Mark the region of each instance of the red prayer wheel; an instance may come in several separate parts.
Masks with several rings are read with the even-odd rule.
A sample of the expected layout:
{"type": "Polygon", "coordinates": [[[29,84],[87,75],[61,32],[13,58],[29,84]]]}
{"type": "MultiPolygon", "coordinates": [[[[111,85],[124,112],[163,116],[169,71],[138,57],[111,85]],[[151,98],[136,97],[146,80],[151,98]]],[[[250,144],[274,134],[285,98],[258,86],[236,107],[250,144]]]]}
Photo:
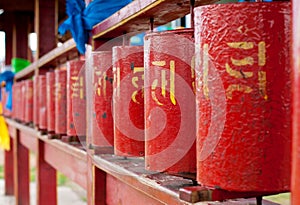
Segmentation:
{"type": "Polygon", "coordinates": [[[18,84],[16,83],[14,83],[12,87],[13,92],[12,93],[12,115],[11,115],[13,119],[16,119],[17,109],[18,105],[17,107],[17,100],[16,96],[19,94],[17,88],[18,88],[18,84]]]}
{"type": "Polygon", "coordinates": [[[33,79],[33,123],[36,125],[34,126],[38,126],[39,122],[39,108],[38,95],[39,83],[38,79],[39,80],[38,76],[34,76],[33,79]]]}
{"type": "Polygon", "coordinates": [[[8,97],[8,93],[6,92],[5,88],[1,90],[2,97],[1,102],[2,103],[3,115],[7,117],[11,116],[11,111],[8,109],[6,107],[8,97]]]}
{"type": "Polygon", "coordinates": [[[26,103],[25,105],[26,92],[25,81],[21,81],[20,84],[21,93],[20,106],[21,106],[20,109],[20,120],[23,122],[25,122],[25,111],[26,103]]]}
{"type": "Polygon", "coordinates": [[[49,133],[54,133],[55,129],[55,73],[53,72],[47,72],[46,75],[46,97],[47,115],[47,129],[49,133]]]}
{"type": "Polygon", "coordinates": [[[84,67],[85,61],[83,60],[73,60],[67,62],[67,136],[86,136],[86,105],[85,84],[85,71],[84,67]]]}
{"type": "Polygon", "coordinates": [[[193,29],[178,30],[154,33],[150,33],[145,36],[145,67],[145,118],[146,122],[145,139],[145,163],[146,169],[163,172],[174,173],[196,173],[196,147],[195,98],[194,87],[195,83],[194,62],[194,41],[193,37],[194,33],[193,29]]]}
{"type": "Polygon", "coordinates": [[[17,120],[21,120],[22,112],[22,87],[21,82],[17,82],[19,83],[16,83],[15,101],[15,116],[17,120]]]}
{"type": "Polygon", "coordinates": [[[33,121],[33,81],[31,80],[26,80],[25,83],[25,106],[24,121],[27,123],[32,123],[33,121]]]}
{"type": "Polygon", "coordinates": [[[260,3],[248,3],[222,4],[199,7],[195,9],[196,76],[197,88],[196,95],[197,101],[197,181],[204,186],[213,187],[218,187],[225,190],[267,192],[281,192],[290,190],[291,152],[291,86],[290,50],[291,4],[286,2],[260,3]]]}
{"type": "Polygon", "coordinates": [[[39,109],[39,129],[42,130],[46,130],[47,128],[47,101],[45,90],[46,92],[46,77],[45,75],[41,75],[37,78],[39,78],[38,97],[39,109]]]}
{"type": "Polygon", "coordinates": [[[292,154],[293,158],[292,162],[292,168],[291,189],[292,194],[291,199],[291,204],[295,205],[300,204],[300,186],[299,188],[300,180],[300,122],[300,71],[299,73],[300,67],[300,29],[299,31],[300,25],[300,1],[296,0],[292,1],[293,9],[293,48],[293,64],[292,77],[293,81],[292,87],[293,99],[292,106],[293,114],[292,112],[293,134],[293,147],[292,154]]]}
{"type": "Polygon", "coordinates": [[[114,133],[114,144],[115,154],[121,156],[144,156],[144,100],[143,96],[144,76],[144,54],[142,46],[117,46],[113,48],[113,70],[114,80],[113,87],[114,91],[113,100],[114,133]]]}
{"type": "Polygon", "coordinates": [[[67,71],[65,70],[55,70],[55,133],[59,135],[65,135],[67,130],[67,105],[66,107],[67,99],[67,90],[66,92],[67,71]]]}
{"type": "Polygon", "coordinates": [[[113,84],[112,63],[112,51],[99,51],[92,53],[93,63],[93,91],[93,108],[92,131],[92,142],[94,146],[103,147],[109,146],[113,146],[114,141],[113,128],[112,105],[113,84]]]}

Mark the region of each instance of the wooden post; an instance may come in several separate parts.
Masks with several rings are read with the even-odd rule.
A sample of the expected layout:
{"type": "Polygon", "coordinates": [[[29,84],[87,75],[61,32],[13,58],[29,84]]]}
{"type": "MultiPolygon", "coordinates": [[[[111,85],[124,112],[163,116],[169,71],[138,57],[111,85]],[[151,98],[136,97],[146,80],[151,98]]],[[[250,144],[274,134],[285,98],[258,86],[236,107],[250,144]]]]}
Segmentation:
{"type": "Polygon", "coordinates": [[[13,195],[14,193],[14,163],[13,146],[13,140],[11,137],[10,142],[10,147],[11,147],[10,151],[5,151],[5,160],[4,164],[5,164],[4,170],[5,186],[5,195],[13,195]]]}
{"type": "Polygon", "coordinates": [[[30,205],[29,183],[29,152],[27,148],[21,144],[20,139],[20,132],[21,131],[17,130],[17,133],[13,143],[14,145],[13,149],[14,157],[14,192],[16,199],[16,205],[30,205]]]}
{"type": "Polygon", "coordinates": [[[19,12],[15,14],[14,22],[14,26],[13,33],[14,39],[12,40],[16,41],[13,43],[16,47],[12,49],[15,49],[14,54],[16,54],[12,57],[16,57],[26,59],[28,58],[29,49],[28,42],[28,36],[30,32],[29,25],[30,17],[28,14],[19,12]]]}
{"type": "Polygon", "coordinates": [[[56,205],[57,203],[57,197],[56,184],[57,186],[56,179],[56,170],[50,165],[45,161],[44,154],[45,156],[44,142],[40,140],[38,140],[38,144],[37,163],[37,205],[56,205]]]}
{"type": "Polygon", "coordinates": [[[42,56],[44,55],[56,47],[57,42],[56,37],[58,25],[58,0],[50,0],[46,1],[40,0],[35,0],[35,31],[37,34],[37,46],[38,44],[36,55],[37,59],[42,56]]]}
{"type": "Polygon", "coordinates": [[[93,192],[94,204],[92,205],[105,205],[106,203],[106,172],[103,171],[99,169],[95,166],[93,166],[93,188],[94,188],[93,192]]]}

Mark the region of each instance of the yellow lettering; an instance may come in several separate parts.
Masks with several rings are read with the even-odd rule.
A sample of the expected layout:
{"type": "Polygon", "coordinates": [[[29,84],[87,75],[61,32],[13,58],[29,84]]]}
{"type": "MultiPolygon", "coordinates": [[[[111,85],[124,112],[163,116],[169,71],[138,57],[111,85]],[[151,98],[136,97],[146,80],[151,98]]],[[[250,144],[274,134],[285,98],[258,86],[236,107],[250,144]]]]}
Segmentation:
{"type": "Polygon", "coordinates": [[[231,84],[231,86],[230,84],[226,90],[226,95],[228,99],[232,99],[232,93],[236,91],[238,92],[242,92],[247,93],[247,94],[252,92],[254,90],[250,87],[245,85],[235,84],[231,84]]]}
{"type": "Polygon", "coordinates": [[[266,63],[266,53],[265,42],[261,41],[260,43],[259,41],[258,48],[258,62],[259,66],[264,66],[266,63]]]}
{"type": "Polygon", "coordinates": [[[260,92],[263,98],[266,100],[268,99],[268,97],[266,89],[267,85],[266,86],[267,82],[266,73],[265,71],[259,71],[258,73],[259,89],[260,92]]]}
{"type": "Polygon", "coordinates": [[[232,43],[227,43],[228,46],[232,48],[238,48],[246,50],[251,49],[254,47],[254,43],[252,42],[230,42],[232,43]]]}
{"type": "Polygon", "coordinates": [[[253,76],[253,72],[247,72],[234,70],[230,67],[228,63],[225,64],[226,70],[226,72],[231,76],[237,78],[249,78],[253,76]]]}

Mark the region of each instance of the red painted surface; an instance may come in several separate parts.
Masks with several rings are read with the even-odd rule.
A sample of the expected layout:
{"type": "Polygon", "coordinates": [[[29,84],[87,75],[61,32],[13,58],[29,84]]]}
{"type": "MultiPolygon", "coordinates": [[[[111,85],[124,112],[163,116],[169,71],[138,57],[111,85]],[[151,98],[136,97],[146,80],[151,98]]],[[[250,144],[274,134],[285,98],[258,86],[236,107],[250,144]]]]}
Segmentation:
{"type": "Polygon", "coordinates": [[[26,147],[26,149],[33,151],[35,153],[37,153],[38,144],[37,143],[37,138],[34,137],[29,134],[31,133],[27,133],[23,131],[19,131],[19,139],[21,144],[26,147]]]}
{"type": "Polygon", "coordinates": [[[237,191],[259,191],[282,192],[290,189],[291,135],[291,111],[290,106],[291,102],[290,57],[289,53],[291,16],[291,4],[286,2],[275,2],[271,3],[251,3],[223,4],[200,7],[195,9],[195,41],[198,49],[196,54],[197,104],[197,180],[202,185],[237,191]]]}
{"type": "Polygon", "coordinates": [[[71,147],[56,147],[55,144],[45,143],[44,146],[44,158],[46,162],[57,170],[58,170],[65,175],[70,179],[75,182],[82,187],[82,188],[87,189],[87,162],[86,155],[84,158],[80,158],[73,154],[71,149],[69,148],[71,147]]]}
{"type": "Polygon", "coordinates": [[[194,32],[191,28],[185,30],[179,30],[156,33],[150,33],[145,36],[145,50],[147,50],[145,66],[145,117],[146,121],[145,144],[145,159],[146,169],[157,171],[163,171],[171,173],[196,173],[196,152],[195,133],[196,129],[195,118],[195,101],[194,86],[195,76],[193,64],[194,48],[194,40],[193,38],[194,32]]]}
{"type": "Polygon", "coordinates": [[[37,167],[37,204],[40,205],[57,205],[57,197],[56,184],[57,186],[56,170],[50,165],[46,162],[44,157],[45,153],[44,142],[40,140],[38,140],[38,144],[37,167]]]}
{"type": "Polygon", "coordinates": [[[17,83],[15,83],[13,89],[13,118],[20,120],[21,116],[21,106],[22,108],[21,103],[22,96],[21,89],[21,83],[19,82],[17,83]]]}
{"type": "Polygon", "coordinates": [[[14,195],[16,198],[16,205],[30,205],[29,183],[29,152],[27,148],[21,144],[19,135],[19,131],[17,131],[17,135],[13,142],[14,146],[13,148],[14,160],[14,195]]]}
{"type": "Polygon", "coordinates": [[[2,105],[3,113],[4,116],[9,116],[7,117],[11,116],[11,112],[10,110],[6,108],[6,105],[8,97],[8,92],[7,94],[4,87],[1,91],[2,97],[1,101],[2,105]]]}
{"type": "Polygon", "coordinates": [[[25,120],[25,115],[26,103],[25,105],[26,97],[26,88],[25,81],[18,82],[22,85],[20,85],[21,92],[20,90],[21,93],[20,105],[19,103],[20,106],[20,119],[23,123],[25,120]]]}
{"type": "Polygon", "coordinates": [[[24,120],[26,123],[30,123],[33,122],[33,81],[31,80],[26,80],[25,83],[25,105],[24,120]]]}
{"type": "Polygon", "coordinates": [[[39,121],[39,111],[38,94],[39,83],[38,79],[39,80],[38,76],[34,76],[33,79],[33,121],[36,127],[37,125],[38,127],[39,121]]]}
{"type": "Polygon", "coordinates": [[[106,205],[106,197],[107,193],[106,189],[107,185],[106,180],[107,175],[106,172],[103,171],[94,166],[92,167],[93,171],[93,184],[94,182],[93,189],[94,189],[93,192],[94,199],[93,200],[93,205],[106,205]]]}
{"type": "Polygon", "coordinates": [[[112,62],[112,53],[109,51],[102,51],[98,52],[92,52],[93,64],[93,90],[93,108],[92,131],[92,141],[93,145],[98,146],[113,146],[113,128],[112,105],[113,85],[112,62]]]}
{"type": "Polygon", "coordinates": [[[122,156],[144,156],[144,107],[143,88],[144,82],[143,78],[144,74],[144,64],[143,57],[144,59],[143,47],[135,46],[113,47],[113,69],[114,81],[113,85],[114,93],[113,97],[114,137],[114,142],[115,154],[122,156]]]}
{"type": "Polygon", "coordinates": [[[300,204],[300,190],[299,186],[300,182],[300,128],[300,29],[299,31],[300,25],[300,1],[294,0],[292,4],[293,8],[293,48],[292,46],[293,54],[293,70],[292,74],[293,84],[292,86],[293,90],[293,104],[292,102],[293,118],[293,149],[292,153],[293,157],[292,169],[291,188],[292,194],[291,198],[292,204],[300,204]]]}
{"type": "Polygon", "coordinates": [[[47,128],[47,105],[46,91],[46,76],[44,75],[40,75],[39,78],[38,96],[39,108],[39,129],[44,130],[48,129],[47,128]]]}
{"type": "Polygon", "coordinates": [[[67,109],[66,105],[67,101],[66,83],[67,79],[67,74],[66,70],[56,70],[55,73],[55,133],[58,134],[66,134],[67,125],[66,123],[67,119],[66,115],[67,113],[67,109]]]}
{"type": "Polygon", "coordinates": [[[135,189],[127,184],[124,183],[120,181],[114,177],[110,175],[107,175],[106,184],[107,182],[107,189],[106,204],[109,205],[121,204],[124,205],[130,205],[139,203],[142,204],[160,205],[164,204],[158,201],[135,189]]]}
{"type": "Polygon", "coordinates": [[[47,131],[51,133],[55,131],[55,73],[53,72],[47,72],[46,75],[46,96],[47,114],[47,131]]]}
{"type": "Polygon", "coordinates": [[[13,195],[14,193],[14,157],[13,152],[14,154],[13,147],[13,140],[11,137],[10,142],[10,147],[11,147],[10,151],[5,151],[4,164],[5,164],[4,169],[5,189],[5,195],[13,195]]]}
{"type": "Polygon", "coordinates": [[[75,60],[67,62],[67,136],[86,136],[86,105],[85,82],[85,70],[84,66],[85,62],[84,60],[75,60]]]}

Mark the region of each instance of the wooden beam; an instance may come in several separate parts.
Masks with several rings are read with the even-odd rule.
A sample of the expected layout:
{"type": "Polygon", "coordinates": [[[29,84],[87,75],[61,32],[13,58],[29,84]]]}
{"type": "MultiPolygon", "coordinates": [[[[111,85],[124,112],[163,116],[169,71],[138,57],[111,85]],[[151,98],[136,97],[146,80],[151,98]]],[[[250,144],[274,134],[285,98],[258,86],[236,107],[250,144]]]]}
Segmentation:
{"type": "Polygon", "coordinates": [[[57,42],[56,38],[58,21],[58,0],[50,0],[46,1],[40,0],[35,0],[35,31],[37,34],[38,47],[36,53],[37,57],[36,59],[44,55],[56,47],[57,42]]]}
{"type": "Polygon", "coordinates": [[[37,165],[37,205],[56,205],[57,203],[57,190],[56,188],[57,184],[56,175],[56,171],[50,164],[45,161],[45,142],[38,140],[38,144],[37,165]]]}
{"type": "Polygon", "coordinates": [[[11,137],[10,142],[10,147],[11,147],[10,151],[5,151],[4,173],[5,185],[5,195],[13,195],[14,193],[14,165],[13,144],[13,140],[11,137]]]}
{"type": "Polygon", "coordinates": [[[29,181],[29,152],[27,148],[21,144],[19,131],[17,131],[17,135],[14,139],[14,143],[13,141],[14,146],[13,150],[14,154],[14,194],[16,198],[16,205],[30,205],[29,181]]]}
{"type": "Polygon", "coordinates": [[[16,51],[13,53],[15,54],[14,57],[26,59],[28,59],[29,54],[30,50],[28,44],[28,36],[30,32],[30,17],[29,13],[25,13],[20,12],[16,13],[15,12],[14,24],[15,26],[13,31],[16,32],[13,34],[15,42],[14,43],[16,47],[16,51]]]}

